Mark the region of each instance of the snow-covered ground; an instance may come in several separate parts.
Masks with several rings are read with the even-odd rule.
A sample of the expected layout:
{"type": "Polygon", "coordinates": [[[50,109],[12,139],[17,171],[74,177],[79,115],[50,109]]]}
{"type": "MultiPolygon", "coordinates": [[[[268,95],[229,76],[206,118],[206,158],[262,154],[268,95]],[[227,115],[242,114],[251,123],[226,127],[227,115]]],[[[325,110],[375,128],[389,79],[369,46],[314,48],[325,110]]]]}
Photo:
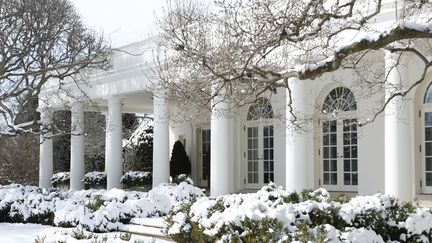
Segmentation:
{"type": "MultiPolygon", "coordinates": [[[[68,242],[81,242],[79,243],[91,242],[91,240],[76,240],[70,236],[72,229],[63,228],[36,224],[0,223],[0,242],[5,243],[34,243],[36,239],[44,239],[44,243],[57,242],[57,240],[62,240],[68,242]],[[69,235],[64,234],[69,232],[69,235]]],[[[160,243],[171,242],[165,240],[157,239],[149,237],[133,235],[130,241],[123,241],[119,239],[121,233],[117,232],[111,232],[113,233],[94,234],[100,239],[106,236],[110,239],[106,242],[116,243],[125,242],[132,242],[136,241],[145,243],[150,242],[160,243]]]]}

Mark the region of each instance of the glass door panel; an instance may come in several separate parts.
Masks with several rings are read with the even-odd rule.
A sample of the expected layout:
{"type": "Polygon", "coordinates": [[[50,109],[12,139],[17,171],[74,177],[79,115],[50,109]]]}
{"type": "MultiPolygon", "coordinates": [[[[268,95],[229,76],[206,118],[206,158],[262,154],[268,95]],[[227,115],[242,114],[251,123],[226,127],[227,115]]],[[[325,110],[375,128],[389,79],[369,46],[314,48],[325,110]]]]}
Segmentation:
{"type": "Polygon", "coordinates": [[[324,121],[323,124],[323,183],[325,185],[337,185],[338,181],[337,170],[338,166],[337,165],[337,130],[336,121],[324,121]]]}
{"type": "Polygon", "coordinates": [[[248,127],[247,132],[247,183],[251,184],[255,184],[259,182],[258,179],[259,172],[258,171],[258,164],[259,159],[258,152],[259,148],[258,143],[258,127],[248,127]]]}
{"type": "Polygon", "coordinates": [[[358,169],[357,136],[357,123],[356,119],[347,119],[343,121],[343,165],[344,169],[343,176],[344,185],[358,185],[358,169]]]}
{"type": "Polygon", "coordinates": [[[273,126],[264,126],[263,129],[263,161],[264,165],[263,174],[263,178],[264,184],[268,184],[270,182],[274,182],[274,145],[273,130],[273,126]]]}
{"type": "Polygon", "coordinates": [[[204,129],[206,130],[202,130],[201,136],[201,147],[202,155],[201,159],[202,163],[201,170],[202,168],[201,174],[202,186],[205,186],[210,187],[210,154],[211,156],[210,148],[211,134],[210,129],[204,129]]]}
{"type": "Polygon", "coordinates": [[[432,192],[432,112],[425,112],[424,115],[425,119],[424,120],[424,148],[425,146],[424,153],[424,166],[423,164],[424,172],[424,178],[425,192],[432,192]]]}
{"type": "Polygon", "coordinates": [[[336,120],[322,121],[322,180],[323,186],[331,190],[351,191],[356,189],[357,184],[358,186],[358,154],[357,131],[357,119],[345,119],[340,122],[336,120]]]}
{"type": "Polygon", "coordinates": [[[262,187],[264,185],[274,181],[274,129],[273,125],[255,125],[247,128],[247,164],[246,169],[247,175],[246,179],[247,187],[255,189],[262,187]]]}

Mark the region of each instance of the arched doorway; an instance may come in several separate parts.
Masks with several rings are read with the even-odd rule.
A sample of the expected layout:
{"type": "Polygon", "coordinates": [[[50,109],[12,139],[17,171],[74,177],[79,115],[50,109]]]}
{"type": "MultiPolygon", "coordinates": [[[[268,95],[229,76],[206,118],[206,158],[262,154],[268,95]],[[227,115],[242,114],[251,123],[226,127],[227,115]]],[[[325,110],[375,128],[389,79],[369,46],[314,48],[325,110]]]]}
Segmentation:
{"type": "Polygon", "coordinates": [[[421,128],[422,128],[420,132],[421,136],[421,146],[425,149],[421,149],[421,183],[422,193],[432,193],[432,88],[430,83],[428,87],[424,94],[421,111],[421,128]]]}
{"type": "Polygon", "coordinates": [[[268,99],[264,98],[259,98],[255,103],[250,106],[247,115],[246,138],[247,142],[246,163],[246,187],[249,189],[257,189],[270,182],[274,181],[274,138],[273,115],[273,109],[268,99]]]}
{"type": "Polygon", "coordinates": [[[358,154],[357,131],[357,118],[356,114],[357,108],[357,104],[353,93],[348,89],[344,87],[337,87],[329,92],[324,101],[321,110],[321,120],[320,124],[321,138],[320,149],[319,153],[320,157],[320,184],[329,190],[334,191],[357,191],[358,179],[358,154]]]}

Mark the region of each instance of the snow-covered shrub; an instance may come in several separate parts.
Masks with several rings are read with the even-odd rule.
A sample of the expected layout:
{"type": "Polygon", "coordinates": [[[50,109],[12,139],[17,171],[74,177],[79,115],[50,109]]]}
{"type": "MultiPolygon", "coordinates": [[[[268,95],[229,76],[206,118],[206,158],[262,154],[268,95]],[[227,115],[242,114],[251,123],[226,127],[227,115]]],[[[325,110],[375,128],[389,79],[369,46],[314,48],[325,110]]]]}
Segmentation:
{"type": "Polygon", "coordinates": [[[264,187],[256,193],[227,195],[212,198],[202,197],[193,202],[188,201],[175,206],[167,216],[165,232],[179,241],[211,241],[215,240],[249,242],[287,241],[312,242],[386,242],[391,241],[414,242],[429,242],[432,237],[432,213],[427,209],[414,207],[409,203],[401,203],[392,197],[379,194],[372,196],[358,196],[347,202],[343,202],[344,200],[332,201],[327,191],[320,189],[313,192],[307,191],[299,193],[288,192],[273,184],[264,187]]]}
{"type": "Polygon", "coordinates": [[[122,176],[120,181],[123,185],[130,186],[142,186],[145,184],[151,184],[152,182],[152,173],[147,171],[128,171],[122,176]]]}
{"type": "Polygon", "coordinates": [[[125,170],[132,171],[138,171],[143,170],[148,171],[152,171],[153,151],[153,119],[144,119],[139,126],[133,133],[129,139],[123,140],[124,157],[124,162],[123,162],[125,170]]]}
{"type": "Polygon", "coordinates": [[[82,183],[83,181],[86,187],[101,186],[106,186],[107,180],[107,176],[105,172],[92,171],[85,174],[82,179],[82,183]]]}
{"type": "Polygon", "coordinates": [[[51,182],[53,187],[57,187],[61,185],[66,185],[70,183],[70,172],[61,172],[54,174],[51,178],[51,182]]]}
{"type": "Polygon", "coordinates": [[[26,222],[31,223],[52,224],[54,217],[54,206],[57,201],[63,199],[65,195],[63,191],[56,189],[43,189],[31,186],[24,186],[13,184],[14,185],[2,186],[0,192],[0,221],[5,222],[26,222]]]}
{"type": "Polygon", "coordinates": [[[179,184],[182,182],[189,183],[187,184],[194,185],[194,183],[192,179],[186,174],[181,174],[177,176],[173,179],[173,181],[174,183],[179,184]]]}
{"type": "Polygon", "coordinates": [[[166,215],[174,204],[184,200],[189,201],[196,197],[204,196],[200,189],[184,183],[179,185],[161,185],[155,188],[148,193],[115,189],[107,190],[93,190],[65,191],[57,189],[43,189],[35,187],[15,185],[5,186],[0,186],[0,222],[20,222],[24,223],[28,222],[50,224],[65,227],[72,227],[79,226],[89,231],[96,232],[116,231],[122,223],[128,223],[132,217],[157,217],[166,215]]]}

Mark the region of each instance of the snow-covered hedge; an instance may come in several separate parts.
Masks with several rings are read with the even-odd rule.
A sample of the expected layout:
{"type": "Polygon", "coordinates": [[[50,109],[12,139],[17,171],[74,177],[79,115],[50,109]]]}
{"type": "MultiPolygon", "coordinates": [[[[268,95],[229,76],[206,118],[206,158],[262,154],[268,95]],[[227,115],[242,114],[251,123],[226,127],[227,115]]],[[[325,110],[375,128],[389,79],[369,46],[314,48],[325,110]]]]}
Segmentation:
{"type": "Polygon", "coordinates": [[[201,190],[186,183],[178,185],[171,185],[167,184],[158,186],[147,193],[140,192],[126,191],[117,189],[105,190],[86,190],[65,192],[59,189],[43,189],[35,187],[18,185],[0,186],[0,222],[7,222],[40,223],[66,227],[73,226],[80,226],[90,231],[97,232],[116,231],[122,223],[126,223],[133,217],[154,217],[166,215],[175,203],[185,200],[189,202],[192,198],[204,196],[201,190]]]}
{"type": "Polygon", "coordinates": [[[132,186],[142,185],[147,184],[151,184],[152,180],[152,174],[151,172],[143,171],[128,171],[122,176],[120,181],[123,185],[132,186]]]}
{"type": "Polygon", "coordinates": [[[86,173],[83,177],[82,180],[86,186],[93,186],[97,185],[98,186],[102,186],[106,185],[107,181],[107,174],[104,172],[103,172],[94,171],[86,173]]]}
{"type": "Polygon", "coordinates": [[[173,180],[174,183],[179,184],[183,182],[185,182],[191,185],[194,185],[194,183],[192,179],[186,174],[179,174],[181,175],[177,175],[173,180]]]}
{"type": "Polygon", "coordinates": [[[391,197],[379,194],[372,196],[359,196],[347,201],[331,200],[327,191],[320,189],[314,192],[290,193],[273,184],[269,184],[256,193],[227,195],[215,199],[204,197],[200,198],[195,201],[181,203],[173,207],[167,218],[165,231],[177,241],[184,242],[208,242],[216,240],[242,242],[298,241],[303,242],[385,242],[389,241],[414,242],[429,242],[432,237],[432,215],[429,209],[415,207],[409,203],[401,203],[391,197]]]}
{"type": "Polygon", "coordinates": [[[56,187],[62,184],[69,184],[70,182],[70,172],[61,172],[54,174],[51,178],[51,182],[54,187],[56,187]]]}

